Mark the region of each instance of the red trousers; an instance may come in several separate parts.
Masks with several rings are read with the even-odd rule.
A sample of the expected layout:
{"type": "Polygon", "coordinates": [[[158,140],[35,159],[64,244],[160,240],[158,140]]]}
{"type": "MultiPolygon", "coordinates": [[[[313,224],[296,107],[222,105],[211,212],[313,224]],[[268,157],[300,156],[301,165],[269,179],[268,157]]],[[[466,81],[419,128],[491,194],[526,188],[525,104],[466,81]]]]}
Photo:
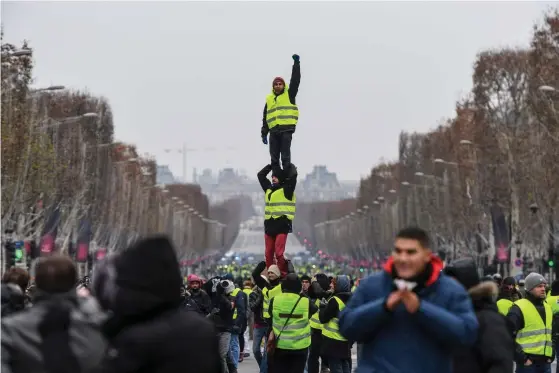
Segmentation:
{"type": "Polygon", "coordinates": [[[265,259],[267,268],[269,268],[272,264],[276,264],[280,270],[282,278],[287,275],[287,263],[284,256],[286,242],[287,240],[287,234],[279,234],[274,237],[265,234],[265,259]]]}

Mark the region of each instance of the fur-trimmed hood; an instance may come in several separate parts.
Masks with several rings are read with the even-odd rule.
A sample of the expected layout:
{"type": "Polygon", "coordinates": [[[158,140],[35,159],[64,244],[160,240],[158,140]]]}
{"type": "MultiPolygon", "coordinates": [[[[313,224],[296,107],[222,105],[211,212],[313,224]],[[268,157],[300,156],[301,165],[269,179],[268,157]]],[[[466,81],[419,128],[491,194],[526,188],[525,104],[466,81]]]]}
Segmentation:
{"type": "Polygon", "coordinates": [[[498,286],[492,281],[484,281],[473,287],[468,290],[470,296],[475,309],[479,309],[484,308],[490,305],[495,305],[495,300],[498,295],[498,286]]]}

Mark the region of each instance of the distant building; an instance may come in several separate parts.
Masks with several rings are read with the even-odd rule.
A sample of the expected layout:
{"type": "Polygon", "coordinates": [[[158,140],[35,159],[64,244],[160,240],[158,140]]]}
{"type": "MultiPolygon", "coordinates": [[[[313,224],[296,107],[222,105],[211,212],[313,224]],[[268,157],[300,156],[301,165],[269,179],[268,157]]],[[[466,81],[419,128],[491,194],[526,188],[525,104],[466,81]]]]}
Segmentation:
{"type": "Polygon", "coordinates": [[[171,184],[178,183],[179,181],[173,174],[170,169],[169,166],[165,165],[161,165],[157,166],[157,171],[156,180],[157,184],[171,184]]]}
{"type": "MultiPolygon", "coordinates": [[[[216,177],[213,175],[211,170],[205,170],[200,174],[196,175],[196,179],[201,187],[204,194],[206,194],[212,204],[223,202],[225,200],[241,195],[246,195],[250,197],[257,212],[264,209],[264,202],[263,198],[264,194],[258,181],[249,179],[245,174],[232,168],[226,168],[219,171],[216,177]]],[[[348,198],[352,198],[356,196],[359,184],[359,181],[343,182],[338,181],[336,173],[329,172],[325,166],[315,166],[311,172],[304,176],[300,175],[298,184],[296,190],[298,202],[326,201],[337,200],[348,198]]]]}

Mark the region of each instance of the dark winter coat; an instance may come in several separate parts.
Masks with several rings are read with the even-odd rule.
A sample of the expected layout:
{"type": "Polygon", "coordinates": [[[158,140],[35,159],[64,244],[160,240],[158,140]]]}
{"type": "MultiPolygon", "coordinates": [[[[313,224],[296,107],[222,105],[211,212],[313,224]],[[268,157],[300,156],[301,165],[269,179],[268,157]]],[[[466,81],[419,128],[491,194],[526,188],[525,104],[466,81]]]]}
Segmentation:
{"type": "Polygon", "coordinates": [[[211,311],[212,308],[211,299],[205,291],[201,289],[196,290],[190,289],[189,292],[190,295],[185,297],[183,305],[185,309],[189,310],[193,310],[199,313],[204,316],[208,315],[211,311]]]}
{"type": "Polygon", "coordinates": [[[255,327],[263,327],[267,326],[266,322],[263,317],[263,295],[261,289],[255,286],[249,296],[249,307],[253,313],[254,317],[254,323],[255,327]]]}
{"type": "Polygon", "coordinates": [[[142,241],[111,259],[107,265],[111,268],[106,273],[114,273],[106,279],[108,283],[97,289],[103,289],[113,296],[100,296],[114,315],[105,326],[105,333],[109,340],[110,346],[103,368],[103,373],[174,373],[178,372],[219,373],[221,369],[216,331],[211,322],[195,312],[185,312],[181,308],[181,293],[182,279],[175,251],[168,239],[164,237],[157,236],[142,241]],[[184,362],[197,362],[189,365],[184,362]]]}
{"type": "Polygon", "coordinates": [[[444,272],[454,278],[467,289],[473,304],[477,319],[479,324],[478,337],[473,347],[460,347],[455,351],[453,373],[508,373],[513,371],[514,341],[508,328],[506,318],[499,313],[495,300],[498,293],[498,287],[494,281],[485,281],[480,283],[475,261],[471,258],[464,258],[451,263],[445,268],[444,272]]]}
{"type": "Polygon", "coordinates": [[[496,305],[493,300],[497,293],[497,285],[493,282],[483,282],[469,290],[479,324],[478,338],[473,348],[465,348],[457,350],[454,360],[454,366],[453,373],[509,373],[513,371],[514,346],[514,341],[507,327],[506,318],[499,313],[496,305]]]}
{"type": "MultiPolygon", "coordinates": [[[[351,359],[351,341],[340,341],[329,338],[323,335],[321,347],[321,354],[328,358],[351,359]]],[[[327,324],[333,318],[339,317],[340,310],[338,302],[332,296],[329,300],[327,305],[319,311],[319,319],[322,324],[327,324]]],[[[334,290],[334,296],[337,296],[345,304],[347,304],[351,296],[351,290],[349,278],[346,276],[337,276],[336,286],[334,290]]]]}

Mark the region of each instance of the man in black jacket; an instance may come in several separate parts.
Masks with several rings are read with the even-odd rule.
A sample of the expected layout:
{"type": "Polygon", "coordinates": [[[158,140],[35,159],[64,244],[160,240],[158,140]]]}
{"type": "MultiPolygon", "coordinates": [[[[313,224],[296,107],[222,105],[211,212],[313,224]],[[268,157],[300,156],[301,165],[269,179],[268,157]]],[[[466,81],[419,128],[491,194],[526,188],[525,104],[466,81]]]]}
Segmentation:
{"type": "Polygon", "coordinates": [[[281,273],[281,277],[285,277],[288,271],[287,264],[284,255],[287,236],[292,230],[292,223],[295,216],[295,206],[296,200],[295,191],[297,180],[297,169],[294,164],[290,164],[287,170],[281,171],[279,175],[272,175],[272,182],[266,178],[272,168],[271,164],[266,166],[256,175],[265,194],[266,207],[264,224],[265,236],[265,257],[267,269],[276,261],[281,273]]]}
{"type": "MultiPolygon", "coordinates": [[[[547,326],[547,319],[551,312],[551,307],[545,302],[546,296],[545,288],[547,284],[546,280],[541,274],[535,273],[530,273],[525,279],[526,297],[516,302],[510,309],[507,315],[509,323],[510,330],[518,340],[519,334],[529,323],[525,322],[527,317],[518,303],[528,301],[534,306],[536,311],[544,326],[547,326]]],[[[516,343],[515,359],[517,366],[517,372],[524,372],[522,368],[526,367],[525,372],[549,372],[550,364],[554,360],[555,348],[551,342],[547,347],[551,347],[549,355],[545,354],[535,354],[526,352],[519,343],[516,343]]],[[[537,337],[547,340],[546,333],[553,334],[544,327],[545,333],[539,333],[537,337]]],[[[553,322],[550,329],[557,329],[553,322]]],[[[532,324],[540,320],[529,320],[532,324]]],[[[544,348],[546,353],[549,348],[544,348]]]]}
{"type": "Polygon", "coordinates": [[[271,164],[275,173],[278,174],[281,170],[279,162],[281,153],[282,168],[285,170],[291,161],[291,155],[290,151],[292,138],[294,132],[298,121],[298,109],[296,105],[296,98],[299,88],[301,75],[300,68],[300,57],[296,54],[292,56],[294,62],[289,86],[286,86],[284,79],[280,77],[276,77],[273,81],[273,85],[272,92],[267,96],[263,114],[261,133],[263,144],[268,144],[267,136],[270,132],[269,146],[271,159],[271,164]]]}
{"type": "Polygon", "coordinates": [[[93,281],[96,294],[102,305],[112,312],[112,317],[105,326],[105,334],[109,340],[110,348],[104,365],[101,370],[105,373],[124,373],[149,372],[168,373],[185,372],[185,362],[197,362],[192,371],[199,373],[220,373],[221,369],[216,329],[211,322],[195,312],[184,312],[181,308],[181,293],[182,278],[175,250],[167,236],[154,236],[140,241],[121,253],[107,259],[104,268],[100,268],[93,281]]]}

